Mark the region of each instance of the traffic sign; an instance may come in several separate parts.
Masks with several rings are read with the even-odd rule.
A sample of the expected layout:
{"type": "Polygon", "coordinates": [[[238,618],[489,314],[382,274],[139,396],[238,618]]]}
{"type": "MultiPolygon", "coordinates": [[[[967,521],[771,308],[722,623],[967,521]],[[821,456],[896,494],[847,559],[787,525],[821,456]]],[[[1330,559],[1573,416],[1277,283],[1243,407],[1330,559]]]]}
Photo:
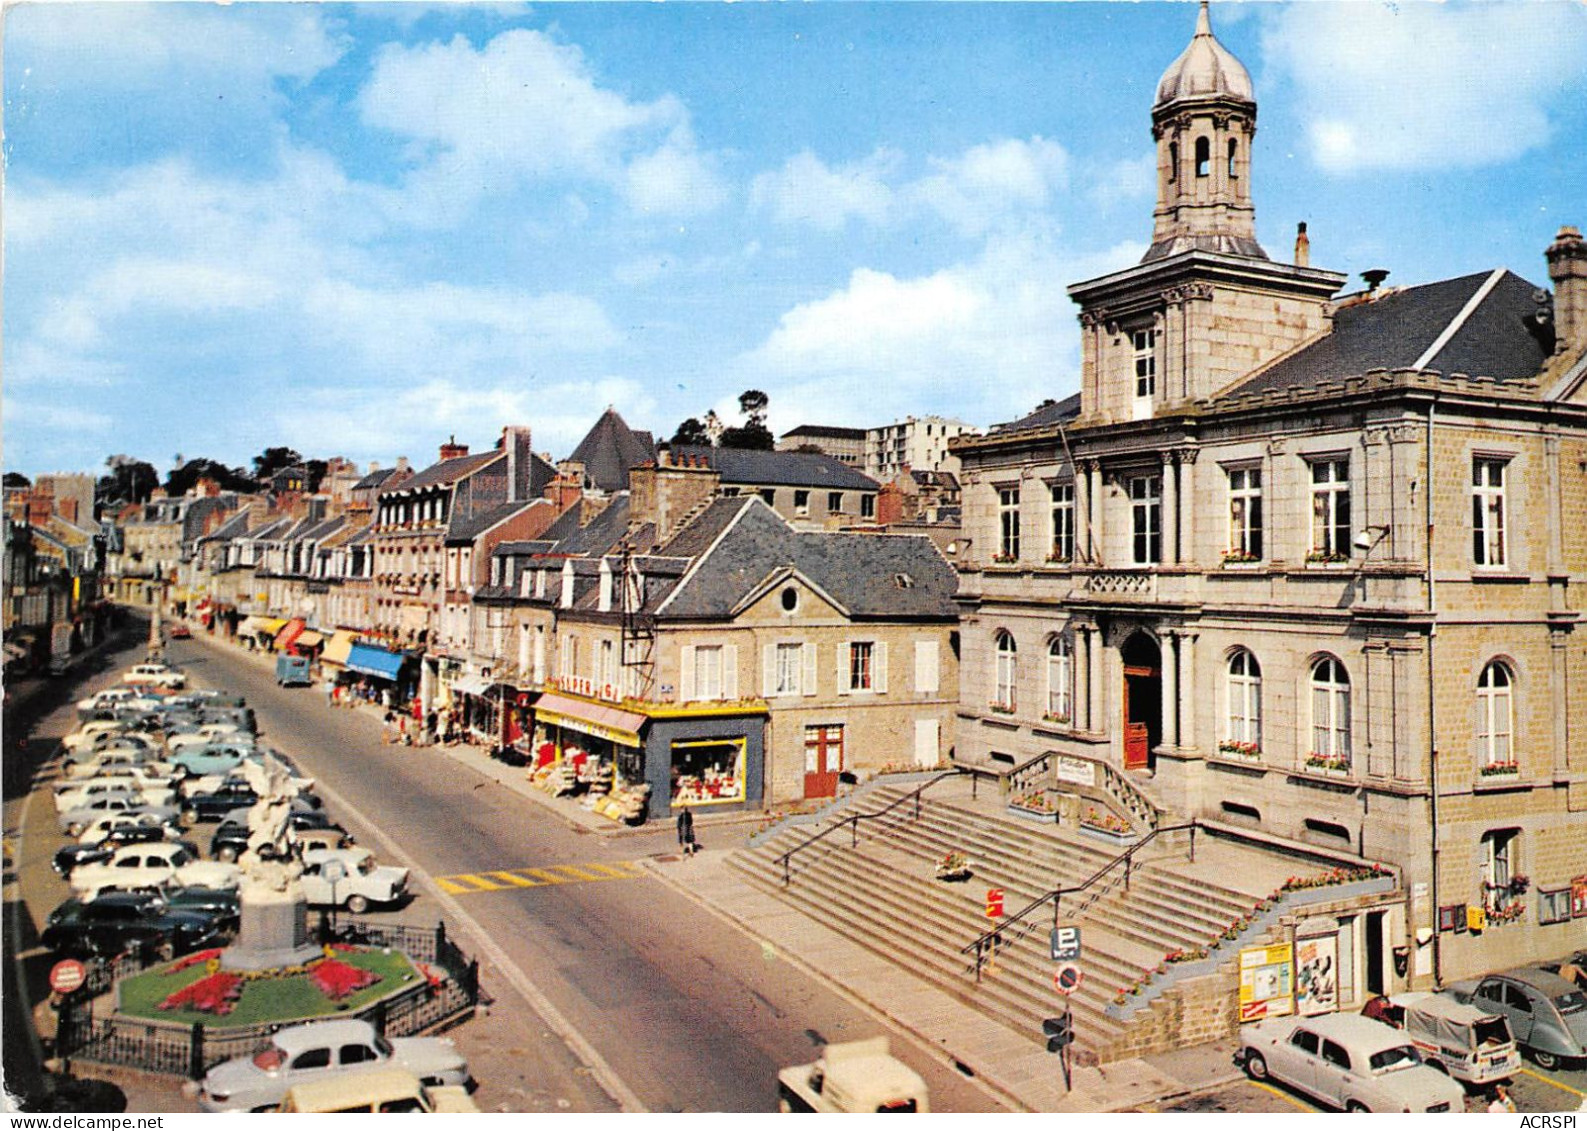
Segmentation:
{"type": "Polygon", "coordinates": [[[1055,927],[1050,934],[1050,956],[1054,961],[1065,962],[1076,962],[1081,956],[1081,928],[1073,926],[1055,927]]]}
{"type": "Polygon", "coordinates": [[[986,917],[993,919],[1001,918],[1004,914],[1004,889],[998,888],[988,888],[986,895],[986,917]]]}
{"type": "Polygon", "coordinates": [[[1058,993],[1067,996],[1073,993],[1079,986],[1082,980],[1082,972],[1079,965],[1071,962],[1059,966],[1054,975],[1054,986],[1058,993]]]}
{"type": "Polygon", "coordinates": [[[1074,1038],[1071,1015],[1067,1012],[1063,1017],[1046,1019],[1043,1023],[1043,1033],[1047,1040],[1047,1051],[1052,1052],[1062,1051],[1073,1042],[1074,1038]]]}
{"type": "Polygon", "coordinates": [[[86,980],[86,969],[80,961],[73,959],[63,959],[53,966],[49,975],[49,984],[53,992],[64,994],[69,993],[82,987],[86,980]]]}

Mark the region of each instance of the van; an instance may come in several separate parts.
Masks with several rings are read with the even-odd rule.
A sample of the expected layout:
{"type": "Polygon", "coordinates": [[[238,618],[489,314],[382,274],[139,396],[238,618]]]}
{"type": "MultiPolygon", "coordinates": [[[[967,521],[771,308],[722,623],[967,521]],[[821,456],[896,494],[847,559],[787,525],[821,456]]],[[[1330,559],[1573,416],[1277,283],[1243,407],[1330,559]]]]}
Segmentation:
{"type": "Polygon", "coordinates": [[[283,654],[277,657],[275,677],[279,686],[308,686],[312,684],[310,673],[310,658],[303,656],[283,654]]]}
{"type": "Polygon", "coordinates": [[[1456,1080],[1477,1085],[1486,1085],[1507,1080],[1521,1068],[1520,1055],[1504,1017],[1439,994],[1413,995],[1404,995],[1404,1030],[1427,1064],[1445,1071],[1456,1080]]]}
{"type": "Polygon", "coordinates": [[[282,1113],[436,1113],[450,1114],[479,1113],[479,1109],[464,1087],[457,1085],[424,1086],[413,1073],[397,1068],[383,1068],[374,1070],[345,1072],[323,1079],[292,1085],[277,1110],[282,1113]]]}
{"type": "Polygon", "coordinates": [[[926,1086],[922,1078],[904,1063],[890,1055],[887,1036],[880,1036],[867,1039],[826,1045],[820,1058],[814,1063],[786,1068],[778,1074],[779,1111],[786,1112],[927,1113],[930,1109],[926,1086]]]}

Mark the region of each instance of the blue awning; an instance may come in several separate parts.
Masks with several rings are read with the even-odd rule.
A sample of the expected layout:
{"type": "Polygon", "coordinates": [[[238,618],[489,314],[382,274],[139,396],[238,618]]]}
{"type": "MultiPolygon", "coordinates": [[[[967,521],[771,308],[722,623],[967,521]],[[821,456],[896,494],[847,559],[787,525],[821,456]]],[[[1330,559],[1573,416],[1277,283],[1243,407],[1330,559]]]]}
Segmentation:
{"type": "Polygon", "coordinates": [[[403,654],[390,652],[380,648],[360,643],[353,643],[345,665],[350,670],[388,680],[396,680],[404,659],[403,654]]]}

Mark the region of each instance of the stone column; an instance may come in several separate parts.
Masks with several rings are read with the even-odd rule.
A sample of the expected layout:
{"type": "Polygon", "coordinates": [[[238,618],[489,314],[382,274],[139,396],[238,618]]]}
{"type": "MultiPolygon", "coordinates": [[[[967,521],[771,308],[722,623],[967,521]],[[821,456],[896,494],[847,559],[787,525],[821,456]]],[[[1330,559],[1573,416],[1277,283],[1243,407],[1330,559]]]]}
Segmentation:
{"type": "Polygon", "coordinates": [[[1179,492],[1181,519],[1180,523],[1179,562],[1193,564],[1197,561],[1195,520],[1198,503],[1198,495],[1195,482],[1195,468],[1198,453],[1197,449],[1189,448],[1178,451],[1177,456],[1180,469],[1179,492]]]}
{"type": "Polygon", "coordinates": [[[1162,704],[1163,744],[1176,749],[1179,745],[1179,689],[1178,676],[1180,636],[1178,632],[1170,630],[1163,633],[1161,650],[1162,676],[1160,685],[1162,704]]]}
{"type": "Polygon", "coordinates": [[[1181,748],[1192,749],[1197,748],[1196,722],[1199,703],[1194,690],[1198,684],[1196,662],[1196,642],[1199,634],[1193,632],[1180,632],[1179,637],[1180,677],[1180,689],[1188,689],[1189,693],[1183,696],[1186,702],[1186,708],[1180,721],[1178,743],[1181,748]]]}
{"type": "Polygon", "coordinates": [[[1086,626],[1076,626],[1075,634],[1073,726],[1077,729],[1091,731],[1092,712],[1090,698],[1089,658],[1092,646],[1092,630],[1086,626]]]}
{"type": "Polygon", "coordinates": [[[1107,708],[1106,690],[1103,681],[1103,654],[1105,650],[1105,642],[1099,626],[1093,633],[1088,656],[1090,695],[1090,729],[1094,733],[1108,729],[1103,724],[1103,714],[1107,708]]]}
{"type": "Polygon", "coordinates": [[[1177,483],[1178,468],[1177,453],[1165,453],[1161,467],[1161,517],[1162,550],[1158,561],[1164,564],[1177,564],[1179,560],[1179,542],[1178,538],[1179,514],[1177,483]]]}
{"type": "Polygon", "coordinates": [[[1099,461],[1094,460],[1089,463],[1088,478],[1088,490],[1092,507],[1090,518],[1092,532],[1091,563],[1095,565],[1103,564],[1105,537],[1105,481],[1099,461]]]}

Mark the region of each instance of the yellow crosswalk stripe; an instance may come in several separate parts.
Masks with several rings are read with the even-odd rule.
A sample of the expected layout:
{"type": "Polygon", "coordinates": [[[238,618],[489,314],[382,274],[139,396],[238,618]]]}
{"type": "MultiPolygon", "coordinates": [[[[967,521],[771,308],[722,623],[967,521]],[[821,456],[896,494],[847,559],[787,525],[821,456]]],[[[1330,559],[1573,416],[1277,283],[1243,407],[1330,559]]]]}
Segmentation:
{"type": "Polygon", "coordinates": [[[637,861],[615,861],[608,863],[561,864],[466,873],[437,877],[435,882],[442,891],[453,895],[469,894],[575,883],[608,882],[614,880],[644,878],[637,861]]]}

